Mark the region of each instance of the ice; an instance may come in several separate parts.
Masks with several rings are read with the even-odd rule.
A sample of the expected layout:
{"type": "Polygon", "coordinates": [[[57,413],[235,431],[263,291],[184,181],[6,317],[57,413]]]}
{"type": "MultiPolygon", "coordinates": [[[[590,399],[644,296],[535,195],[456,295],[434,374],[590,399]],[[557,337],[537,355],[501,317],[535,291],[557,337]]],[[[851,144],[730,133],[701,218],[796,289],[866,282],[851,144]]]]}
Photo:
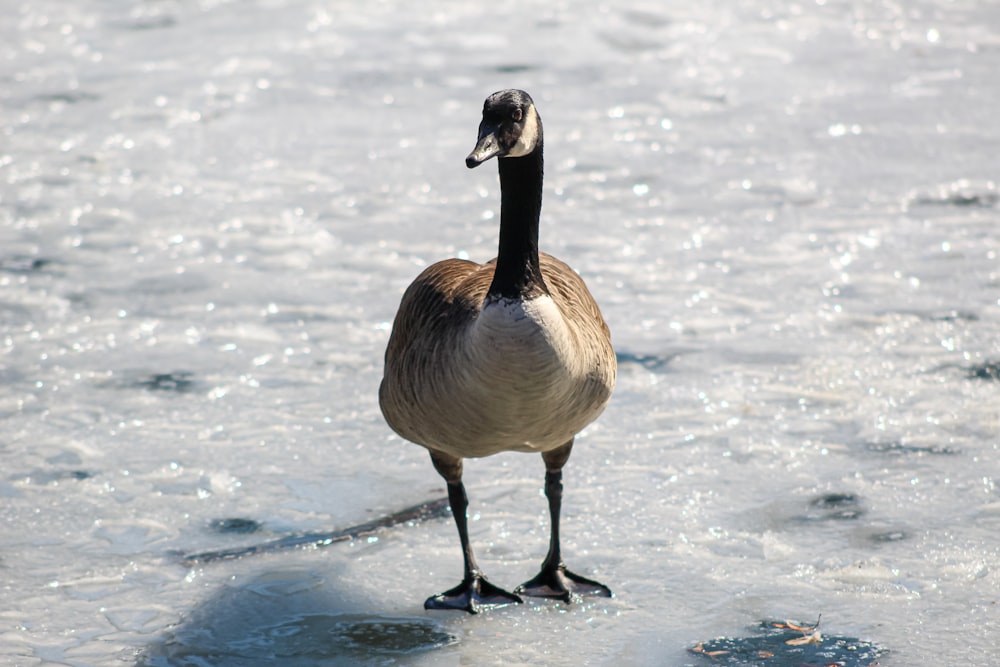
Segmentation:
{"type": "MultiPolygon", "coordinates": [[[[1000,439],[1000,288],[997,173],[1000,7],[981,2],[599,2],[417,3],[294,0],[117,2],[36,0],[9,3],[0,26],[0,485],[0,662],[17,665],[362,664],[696,665],[687,649],[712,637],[740,635],[766,618],[823,619],[823,632],[859,637],[887,650],[884,665],[995,665],[1000,558],[997,450],[1000,439]],[[402,290],[424,265],[451,255],[485,261],[495,253],[499,201],[495,172],[465,168],[486,94],[509,86],[530,91],[546,124],[547,173],[541,245],[582,272],[609,320],[620,362],[619,387],[606,413],[581,436],[565,472],[564,552],[571,568],[609,584],[617,597],[571,605],[537,602],[477,616],[423,612],[423,599],[457,583],[462,564],[453,524],[445,519],[394,528],[373,539],[187,568],[179,556],[362,523],[444,493],[424,451],[393,436],[376,408],[383,350],[402,290]]],[[[514,453],[467,463],[472,538],[482,567],[499,586],[514,586],[536,573],[549,537],[539,459],[514,453]]]]}

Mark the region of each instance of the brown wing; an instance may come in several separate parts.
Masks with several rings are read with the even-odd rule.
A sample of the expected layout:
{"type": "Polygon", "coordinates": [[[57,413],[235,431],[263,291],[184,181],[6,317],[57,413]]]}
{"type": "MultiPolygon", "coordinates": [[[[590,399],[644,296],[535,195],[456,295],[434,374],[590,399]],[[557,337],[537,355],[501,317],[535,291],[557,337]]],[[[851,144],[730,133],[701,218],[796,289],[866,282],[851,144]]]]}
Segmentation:
{"type": "Polygon", "coordinates": [[[433,340],[446,330],[455,328],[459,322],[474,319],[478,313],[493,276],[493,264],[482,265],[467,260],[449,259],[435,263],[421,272],[404,293],[393,324],[393,328],[386,352],[386,365],[399,358],[405,349],[421,344],[422,339],[433,340]]]}
{"type": "Polygon", "coordinates": [[[384,375],[379,391],[380,407],[387,422],[400,435],[414,442],[421,442],[420,432],[414,430],[412,414],[418,414],[419,394],[426,390],[440,371],[437,350],[453,348],[455,338],[477,317],[493,277],[494,267],[492,262],[484,265],[461,259],[449,259],[435,263],[424,270],[405,291],[395,318],[385,355],[384,375]]]}
{"type": "Polygon", "coordinates": [[[544,279],[553,298],[560,307],[568,322],[591,327],[603,334],[603,338],[610,344],[610,331],[596,302],[583,280],[570,266],[558,259],[545,253],[539,253],[540,265],[544,279]]]}

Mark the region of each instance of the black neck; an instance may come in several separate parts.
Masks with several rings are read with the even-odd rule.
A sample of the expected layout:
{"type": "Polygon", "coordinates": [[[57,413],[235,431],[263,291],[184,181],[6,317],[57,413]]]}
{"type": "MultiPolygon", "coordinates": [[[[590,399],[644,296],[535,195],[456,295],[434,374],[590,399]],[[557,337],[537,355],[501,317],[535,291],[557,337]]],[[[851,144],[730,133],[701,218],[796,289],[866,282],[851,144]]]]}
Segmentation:
{"type": "Polygon", "coordinates": [[[543,171],[543,154],[540,136],[534,151],[524,157],[502,158],[498,160],[501,189],[501,216],[498,255],[494,277],[488,295],[493,297],[516,298],[548,293],[539,265],[538,248],[539,222],[542,199],[543,171]]]}

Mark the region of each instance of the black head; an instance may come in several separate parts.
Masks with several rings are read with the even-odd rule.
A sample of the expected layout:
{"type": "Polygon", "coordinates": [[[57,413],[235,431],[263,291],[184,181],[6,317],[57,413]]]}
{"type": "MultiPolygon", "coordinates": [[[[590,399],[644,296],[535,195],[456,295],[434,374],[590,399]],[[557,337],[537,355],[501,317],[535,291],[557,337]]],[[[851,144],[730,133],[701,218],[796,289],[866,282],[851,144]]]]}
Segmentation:
{"type": "Polygon", "coordinates": [[[541,144],[542,131],[541,122],[530,96],[524,91],[512,89],[495,92],[487,98],[484,104],[482,120],[480,124],[477,145],[466,159],[467,167],[473,168],[495,156],[499,158],[520,157],[530,154],[541,144]]]}

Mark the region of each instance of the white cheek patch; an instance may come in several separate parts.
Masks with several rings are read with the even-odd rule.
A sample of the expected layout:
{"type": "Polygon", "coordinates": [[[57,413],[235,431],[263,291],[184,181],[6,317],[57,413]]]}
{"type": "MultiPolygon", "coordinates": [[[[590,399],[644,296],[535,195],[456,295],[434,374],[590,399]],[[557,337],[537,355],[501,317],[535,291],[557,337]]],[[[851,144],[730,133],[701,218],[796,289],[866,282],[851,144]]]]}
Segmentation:
{"type": "Polygon", "coordinates": [[[523,130],[518,140],[506,155],[506,157],[521,157],[530,154],[534,149],[536,145],[538,137],[538,118],[537,113],[533,105],[530,105],[526,111],[526,117],[523,130]]]}

